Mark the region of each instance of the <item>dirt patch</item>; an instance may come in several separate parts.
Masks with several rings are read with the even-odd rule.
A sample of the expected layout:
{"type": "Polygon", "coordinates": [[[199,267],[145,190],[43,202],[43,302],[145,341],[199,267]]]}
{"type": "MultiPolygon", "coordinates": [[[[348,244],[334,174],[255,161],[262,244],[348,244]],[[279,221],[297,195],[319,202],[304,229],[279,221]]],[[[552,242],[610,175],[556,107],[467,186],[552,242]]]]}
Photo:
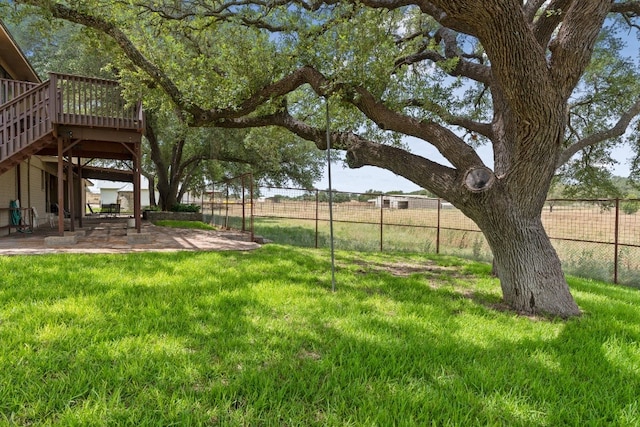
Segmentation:
{"type": "Polygon", "coordinates": [[[422,263],[392,262],[368,262],[354,258],[351,262],[361,267],[357,272],[363,274],[384,272],[399,277],[407,277],[414,274],[436,275],[445,274],[459,274],[459,268],[442,266],[436,264],[430,261],[426,260],[422,263]]]}
{"type": "MultiPolygon", "coordinates": [[[[402,261],[376,262],[369,262],[359,259],[352,259],[348,261],[360,267],[357,271],[358,274],[385,273],[398,277],[408,277],[414,274],[421,274],[430,279],[429,285],[433,290],[438,289],[446,285],[448,289],[463,297],[483,306],[495,311],[512,313],[536,321],[544,320],[545,316],[515,311],[501,300],[497,300],[495,296],[476,291],[467,287],[457,286],[454,281],[447,280],[453,278],[473,278],[473,274],[463,272],[461,266],[440,266],[431,261],[426,260],[422,263],[410,263],[402,261]]],[[[369,295],[385,293],[377,289],[366,288],[365,290],[369,295]]]]}

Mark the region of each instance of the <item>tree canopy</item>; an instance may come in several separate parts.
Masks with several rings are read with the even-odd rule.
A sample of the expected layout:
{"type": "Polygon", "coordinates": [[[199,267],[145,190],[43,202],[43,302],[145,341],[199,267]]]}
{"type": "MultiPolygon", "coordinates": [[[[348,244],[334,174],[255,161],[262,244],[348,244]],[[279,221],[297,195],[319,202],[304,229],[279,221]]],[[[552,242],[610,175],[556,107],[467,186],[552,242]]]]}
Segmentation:
{"type": "Polygon", "coordinates": [[[545,232],[539,215],[553,178],[559,169],[568,181],[587,173],[601,173],[611,161],[611,148],[626,138],[634,144],[637,133],[626,133],[637,125],[640,105],[638,66],[624,49],[637,48],[639,1],[528,0],[338,1],[162,1],[65,1],[19,0],[50,16],[66,19],[94,29],[120,48],[119,76],[133,94],[143,85],[156,91],[144,94],[148,105],[172,103],[193,127],[237,128],[279,126],[326,149],[323,104],[329,101],[334,119],[329,136],[333,147],[344,150],[349,167],[371,165],[387,169],[450,201],[478,224],[491,246],[506,302],[519,311],[570,316],[580,313],[566,284],[559,261],[545,232]],[[404,136],[411,136],[436,148],[448,161],[444,164],[411,153],[402,144],[404,136]],[[491,145],[494,161],[485,163],[476,150],[481,145],[491,145]]]}
{"type": "MultiPolygon", "coordinates": [[[[320,176],[325,157],[320,153],[310,149],[309,144],[286,132],[267,128],[253,130],[212,128],[206,129],[189,128],[181,114],[169,103],[164,103],[162,94],[153,102],[153,89],[139,86],[128,95],[134,100],[141,96],[146,98],[147,124],[143,148],[143,174],[149,179],[152,188],[157,187],[162,207],[168,209],[178,202],[186,191],[200,192],[213,180],[219,180],[249,172],[261,183],[267,185],[281,185],[293,183],[309,189],[320,176]]],[[[119,78],[121,66],[127,66],[128,62],[114,43],[86,27],[62,21],[45,20],[20,8],[14,15],[15,25],[11,25],[12,33],[43,80],[49,72],[76,74],[107,78],[119,78]]],[[[100,165],[126,169],[128,165],[105,161],[93,161],[100,165]]]]}

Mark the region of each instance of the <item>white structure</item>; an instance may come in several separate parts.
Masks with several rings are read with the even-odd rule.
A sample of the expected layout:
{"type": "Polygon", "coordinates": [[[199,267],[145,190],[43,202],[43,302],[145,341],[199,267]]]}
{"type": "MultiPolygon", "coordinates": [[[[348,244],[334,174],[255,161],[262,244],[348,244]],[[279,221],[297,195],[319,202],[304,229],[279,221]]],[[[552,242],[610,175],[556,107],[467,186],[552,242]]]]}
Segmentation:
{"type": "MultiPolygon", "coordinates": [[[[438,205],[439,199],[427,196],[415,195],[380,195],[374,199],[370,199],[369,202],[374,204],[377,208],[406,209],[437,209],[438,205]]],[[[444,207],[446,201],[440,206],[444,207]]]]}

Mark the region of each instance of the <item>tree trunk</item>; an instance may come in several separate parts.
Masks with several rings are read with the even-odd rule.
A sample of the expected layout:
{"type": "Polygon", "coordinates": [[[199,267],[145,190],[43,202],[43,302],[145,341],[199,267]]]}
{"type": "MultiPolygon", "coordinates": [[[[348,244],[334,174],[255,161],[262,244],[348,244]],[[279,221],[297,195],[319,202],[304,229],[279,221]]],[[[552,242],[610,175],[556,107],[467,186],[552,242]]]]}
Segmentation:
{"type": "Polygon", "coordinates": [[[544,229],[540,218],[523,218],[511,212],[493,216],[493,221],[485,221],[481,227],[493,251],[495,272],[500,280],[505,303],[519,312],[529,314],[546,314],[565,318],[580,315],[580,311],[571,294],[563,272],[559,258],[544,229]]]}
{"type": "Polygon", "coordinates": [[[157,185],[159,196],[159,200],[161,209],[167,211],[171,209],[177,202],[177,190],[173,184],[159,180],[157,185]]]}
{"type": "Polygon", "coordinates": [[[156,187],[155,182],[155,177],[152,175],[147,176],[147,177],[149,181],[149,202],[150,206],[154,207],[157,206],[157,203],[155,195],[155,189],[156,187]]]}

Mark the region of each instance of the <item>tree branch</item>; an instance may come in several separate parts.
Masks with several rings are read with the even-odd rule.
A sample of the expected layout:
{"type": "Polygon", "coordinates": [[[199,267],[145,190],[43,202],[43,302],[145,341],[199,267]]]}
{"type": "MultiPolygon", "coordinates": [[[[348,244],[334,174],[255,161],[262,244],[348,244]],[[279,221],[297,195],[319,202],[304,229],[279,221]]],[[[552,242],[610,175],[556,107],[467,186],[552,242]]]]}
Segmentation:
{"type": "Polygon", "coordinates": [[[527,22],[533,22],[534,19],[539,9],[547,0],[528,0],[523,7],[523,14],[527,22]]]}
{"type": "MultiPolygon", "coordinates": [[[[330,137],[332,148],[347,151],[347,164],[354,169],[366,165],[375,166],[387,169],[412,181],[421,186],[428,186],[433,192],[446,199],[454,200],[453,192],[460,188],[452,184],[462,173],[422,157],[392,146],[376,143],[365,139],[351,132],[331,132],[330,137]]],[[[314,142],[317,148],[327,150],[326,129],[316,128],[294,118],[285,110],[272,115],[225,119],[215,125],[230,128],[240,128],[270,126],[280,126],[294,133],[303,139],[314,142]]]]}
{"type": "Polygon", "coordinates": [[[533,30],[536,38],[541,46],[546,50],[551,38],[558,27],[562,23],[562,19],[573,0],[553,0],[544,10],[535,22],[533,26],[533,30]]]}
{"type": "Polygon", "coordinates": [[[633,16],[640,16],[640,1],[625,1],[618,3],[613,3],[611,6],[610,11],[614,13],[630,14],[633,16]]]}
{"type": "Polygon", "coordinates": [[[460,138],[449,130],[435,123],[427,121],[422,122],[408,116],[395,112],[379,101],[374,98],[372,94],[363,88],[352,88],[343,86],[339,84],[333,84],[320,73],[311,67],[302,67],[291,74],[257,92],[251,97],[234,109],[214,110],[202,114],[195,124],[201,126],[213,123],[222,123],[226,120],[241,118],[253,112],[256,108],[269,100],[291,92],[304,84],[309,84],[318,95],[327,97],[334,93],[344,94],[343,99],[356,107],[366,116],[378,125],[382,129],[395,131],[422,139],[432,144],[456,167],[465,170],[473,166],[483,165],[482,161],[473,148],[468,145],[460,138]]]}
{"type": "Polygon", "coordinates": [[[456,66],[447,73],[454,77],[465,77],[484,84],[488,86],[491,84],[491,70],[488,66],[471,62],[464,59],[464,55],[460,51],[454,32],[449,29],[442,28],[438,30],[437,35],[444,44],[445,56],[433,50],[426,49],[411,55],[396,60],[396,68],[405,65],[411,65],[425,60],[429,60],[435,63],[438,63],[453,59],[458,59],[456,66]]]}
{"type": "Polygon", "coordinates": [[[595,145],[608,139],[619,137],[624,134],[629,124],[634,118],[640,114],[640,99],[638,99],[620,118],[614,126],[604,131],[593,134],[577,142],[566,149],[561,155],[555,167],[558,168],[566,163],[579,151],[587,147],[595,145]]]}
{"type": "Polygon", "coordinates": [[[592,51],[604,21],[610,9],[610,0],[573,1],[566,13],[557,36],[550,46],[552,54],[550,65],[551,73],[556,86],[560,94],[564,99],[568,98],[590,60],[592,51]]]}
{"type": "Polygon", "coordinates": [[[416,137],[429,142],[453,165],[460,170],[465,170],[469,168],[484,165],[482,161],[473,148],[468,145],[450,130],[430,121],[419,121],[413,118],[398,113],[388,108],[381,102],[375,99],[369,92],[362,88],[355,88],[356,92],[350,101],[361,111],[381,128],[385,130],[389,130],[416,137]]]}
{"type": "Polygon", "coordinates": [[[39,7],[48,10],[55,17],[86,26],[102,32],[110,36],[121,48],[132,62],[147,73],[151,78],[159,84],[176,105],[180,106],[184,110],[197,117],[202,113],[202,109],[188,102],[173,81],[161,70],[152,63],[141,53],[124,33],[115,25],[101,18],[80,12],[58,3],[50,3],[40,0],[17,0],[17,3],[26,4],[39,7]]]}
{"type": "Polygon", "coordinates": [[[493,139],[493,129],[491,124],[477,122],[466,117],[454,115],[441,106],[428,100],[416,99],[411,99],[404,102],[402,105],[420,107],[426,109],[436,114],[445,122],[450,125],[462,127],[469,131],[482,135],[490,139],[493,139]]]}

